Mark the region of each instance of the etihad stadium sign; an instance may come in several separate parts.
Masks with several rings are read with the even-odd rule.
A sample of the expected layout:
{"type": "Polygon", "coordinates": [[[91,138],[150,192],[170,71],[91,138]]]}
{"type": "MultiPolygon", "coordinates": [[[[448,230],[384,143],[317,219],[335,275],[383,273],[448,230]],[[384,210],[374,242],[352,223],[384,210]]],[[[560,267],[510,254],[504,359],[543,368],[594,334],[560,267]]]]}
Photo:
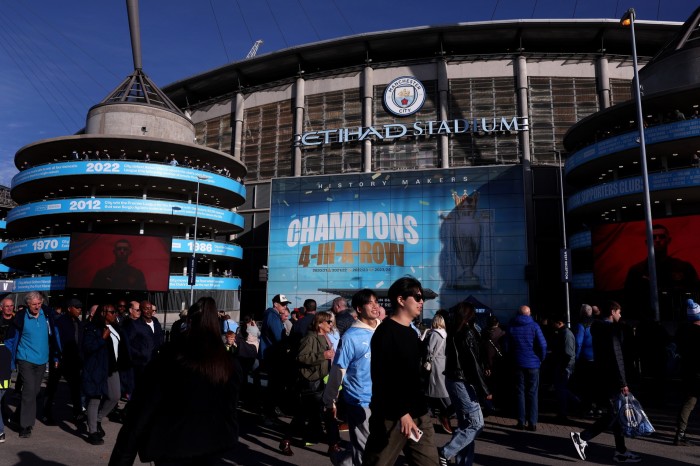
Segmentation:
{"type": "MultiPolygon", "coordinates": [[[[310,131],[295,136],[295,145],[308,147],[332,144],[341,144],[366,140],[381,141],[391,141],[404,138],[430,137],[440,135],[452,135],[470,133],[476,135],[491,135],[501,133],[515,133],[529,129],[528,117],[507,116],[463,118],[451,120],[439,120],[417,121],[408,124],[394,123],[375,126],[360,126],[310,131]]],[[[413,77],[400,77],[389,83],[384,93],[384,106],[390,113],[401,117],[413,115],[418,112],[425,102],[425,90],[421,82],[413,77]]]]}

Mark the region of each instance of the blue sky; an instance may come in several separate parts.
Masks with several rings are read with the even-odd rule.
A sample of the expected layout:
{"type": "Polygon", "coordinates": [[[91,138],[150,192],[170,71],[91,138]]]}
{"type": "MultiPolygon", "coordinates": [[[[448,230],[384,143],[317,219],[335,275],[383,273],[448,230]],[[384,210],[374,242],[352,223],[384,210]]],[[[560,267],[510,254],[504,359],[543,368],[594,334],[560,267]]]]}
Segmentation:
{"type": "MultiPolygon", "coordinates": [[[[618,18],[630,7],[635,7],[639,20],[684,21],[698,5],[690,0],[568,0],[494,0],[477,2],[465,0],[400,1],[370,0],[142,0],[140,6],[143,70],[161,87],[173,82],[244,58],[256,39],[265,40],[258,54],[268,53],[297,45],[367,32],[418,26],[523,18],[618,18]]],[[[0,20],[0,183],[9,186],[15,171],[13,160],[15,152],[24,145],[43,139],[75,133],[83,127],[88,109],[101,100],[133,70],[125,0],[13,0],[4,0],[0,20]]]]}

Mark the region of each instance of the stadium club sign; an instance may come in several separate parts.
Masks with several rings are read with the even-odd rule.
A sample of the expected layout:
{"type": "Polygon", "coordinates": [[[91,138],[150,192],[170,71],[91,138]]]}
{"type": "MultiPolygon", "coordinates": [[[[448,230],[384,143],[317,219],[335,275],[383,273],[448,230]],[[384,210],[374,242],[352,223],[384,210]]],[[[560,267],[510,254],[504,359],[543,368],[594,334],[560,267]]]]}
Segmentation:
{"type": "MultiPolygon", "coordinates": [[[[394,123],[377,126],[361,127],[363,126],[311,131],[295,136],[297,145],[304,146],[316,146],[335,143],[343,143],[367,140],[394,140],[406,137],[414,137],[471,133],[476,134],[491,134],[499,132],[517,132],[528,129],[528,118],[515,116],[509,117],[478,117],[467,119],[424,121],[416,121],[411,124],[394,123]]],[[[396,116],[403,117],[415,114],[422,108],[426,98],[424,86],[417,78],[409,76],[404,76],[395,79],[389,83],[384,92],[383,102],[387,111],[396,116]]]]}

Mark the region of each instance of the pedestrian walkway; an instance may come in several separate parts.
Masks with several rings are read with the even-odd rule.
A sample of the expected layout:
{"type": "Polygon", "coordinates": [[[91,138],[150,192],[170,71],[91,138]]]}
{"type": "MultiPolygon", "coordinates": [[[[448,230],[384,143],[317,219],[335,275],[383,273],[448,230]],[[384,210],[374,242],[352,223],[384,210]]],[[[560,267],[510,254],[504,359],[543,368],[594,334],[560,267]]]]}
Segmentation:
{"type": "MultiPolygon", "coordinates": [[[[475,466],[528,465],[611,465],[614,452],[612,434],[603,433],[591,442],[586,450],[587,462],[578,458],[569,436],[572,430],[581,430],[593,420],[573,417],[570,426],[555,424],[554,416],[545,412],[541,413],[536,432],[519,431],[514,428],[516,420],[500,416],[488,416],[485,421],[485,430],[477,442],[475,466]]],[[[7,441],[0,445],[0,466],[90,466],[106,464],[120,425],[107,421],[102,424],[106,434],[104,446],[93,446],[87,443],[84,429],[78,429],[70,420],[70,409],[56,409],[57,425],[47,426],[38,421],[30,439],[20,439],[17,432],[6,427],[7,441]]],[[[232,465],[297,465],[310,466],[331,464],[327,454],[327,445],[321,444],[310,447],[293,446],[294,456],[286,457],[279,453],[280,427],[266,427],[258,416],[242,411],[240,418],[241,427],[240,448],[224,463],[232,465]]],[[[683,466],[700,464],[700,447],[676,447],[672,445],[678,403],[670,403],[664,407],[644,406],[657,432],[649,438],[627,440],[628,448],[642,456],[642,465],[655,466],[683,466]]],[[[700,413],[692,413],[688,436],[700,444],[700,413]]],[[[437,428],[436,438],[441,446],[450,438],[437,428]]],[[[68,388],[63,386],[58,395],[68,396],[68,388]]],[[[347,442],[347,433],[343,433],[343,439],[347,442]]]]}

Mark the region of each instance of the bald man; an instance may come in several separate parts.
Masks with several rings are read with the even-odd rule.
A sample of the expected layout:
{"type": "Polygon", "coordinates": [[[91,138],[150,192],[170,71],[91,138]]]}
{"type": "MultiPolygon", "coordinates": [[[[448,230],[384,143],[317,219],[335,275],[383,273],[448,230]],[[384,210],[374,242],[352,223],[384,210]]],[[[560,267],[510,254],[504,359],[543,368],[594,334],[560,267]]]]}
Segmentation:
{"type": "Polygon", "coordinates": [[[515,358],[516,368],[516,384],[518,399],[518,422],[515,428],[522,430],[536,431],[538,416],[538,402],[539,372],[541,364],[545,357],[547,348],[546,341],[539,325],[532,319],[530,307],[524,305],[520,307],[517,314],[511,322],[508,337],[508,349],[515,358]]]}

